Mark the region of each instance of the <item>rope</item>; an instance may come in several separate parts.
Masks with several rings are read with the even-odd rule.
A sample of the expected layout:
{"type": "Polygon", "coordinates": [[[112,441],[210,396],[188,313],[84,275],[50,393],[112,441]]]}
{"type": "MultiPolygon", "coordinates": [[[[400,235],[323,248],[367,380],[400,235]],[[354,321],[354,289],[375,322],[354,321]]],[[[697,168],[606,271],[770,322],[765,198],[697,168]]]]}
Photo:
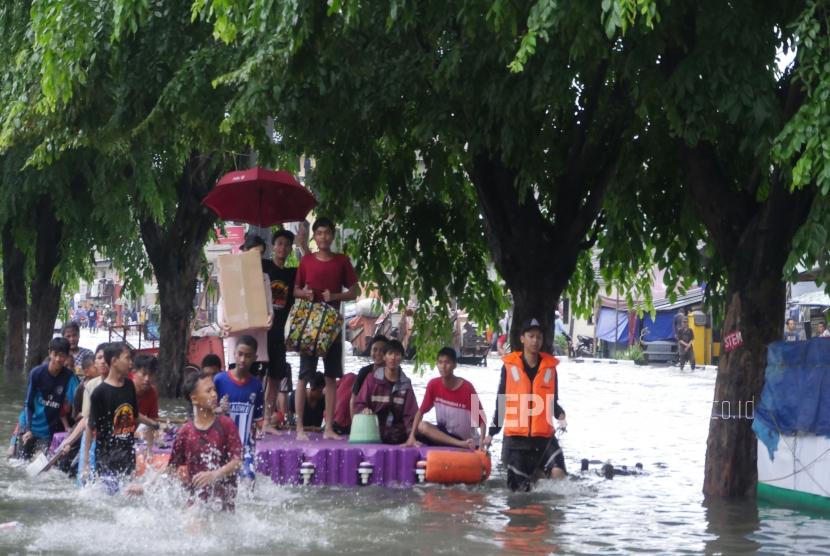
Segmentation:
{"type": "Polygon", "coordinates": [[[830,452],[830,447],[809,463],[805,465],[797,456],[795,450],[798,436],[796,436],[792,447],[788,444],[775,416],[774,412],[770,412],[771,417],[779,435],[780,439],[791,453],[793,458],[793,472],[778,478],[770,479],[765,480],[768,482],[777,482],[794,476],[800,472],[804,472],[818,487],[824,494],[830,497],[830,493],[811,475],[808,469],[830,452]],[[800,469],[796,468],[796,464],[800,464],[803,466],[800,469]]]}

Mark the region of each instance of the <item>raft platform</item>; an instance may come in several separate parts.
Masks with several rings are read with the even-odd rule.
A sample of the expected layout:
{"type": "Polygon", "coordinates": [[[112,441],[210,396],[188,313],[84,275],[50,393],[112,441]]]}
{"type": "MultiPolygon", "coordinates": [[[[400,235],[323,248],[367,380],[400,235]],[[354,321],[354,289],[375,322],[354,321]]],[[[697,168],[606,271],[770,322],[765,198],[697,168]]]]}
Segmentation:
{"type": "MultiPolygon", "coordinates": [[[[298,441],[294,430],[267,434],[257,441],[255,455],[255,471],[280,485],[301,485],[355,487],[363,485],[373,485],[394,488],[407,488],[422,482],[432,482],[444,484],[477,484],[487,479],[490,473],[490,458],[480,453],[458,448],[429,446],[407,447],[397,445],[349,443],[347,439],[335,440],[323,439],[320,432],[307,432],[308,440],[298,441]]],[[[164,438],[163,447],[155,446],[153,461],[147,463],[160,470],[166,466],[174,436],[168,433],[164,438]]],[[[143,447],[137,443],[137,467],[140,476],[145,467],[143,447]]],[[[66,433],[55,433],[50,451],[56,451],[66,433]]]]}
{"type": "Polygon", "coordinates": [[[417,464],[427,460],[430,452],[456,453],[462,456],[472,454],[469,450],[447,447],[404,447],[397,445],[371,444],[351,444],[346,439],[338,440],[323,439],[321,433],[308,432],[308,441],[297,441],[295,431],[286,431],[279,434],[269,434],[257,442],[256,453],[256,472],[270,477],[274,483],[282,485],[311,485],[353,487],[361,485],[374,485],[397,488],[406,488],[425,480],[426,467],[417,464]]]}

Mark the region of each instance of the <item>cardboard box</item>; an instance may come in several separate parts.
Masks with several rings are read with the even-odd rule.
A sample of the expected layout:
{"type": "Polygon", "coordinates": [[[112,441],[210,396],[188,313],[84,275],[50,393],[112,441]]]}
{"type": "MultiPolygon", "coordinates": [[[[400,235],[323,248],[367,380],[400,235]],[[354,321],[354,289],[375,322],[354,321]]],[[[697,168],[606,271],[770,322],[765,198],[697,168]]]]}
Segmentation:
{"type": "Polygon", "coordinates": [[[265,295],[263,271],[259,253],[254,250],[242,253],[221,255],[217,258],[218,280],[224,308],[224,316],[227,323],[231,328],[230,333],[235,334],[255,329],[265,329],[269,314],[265,295]]]}

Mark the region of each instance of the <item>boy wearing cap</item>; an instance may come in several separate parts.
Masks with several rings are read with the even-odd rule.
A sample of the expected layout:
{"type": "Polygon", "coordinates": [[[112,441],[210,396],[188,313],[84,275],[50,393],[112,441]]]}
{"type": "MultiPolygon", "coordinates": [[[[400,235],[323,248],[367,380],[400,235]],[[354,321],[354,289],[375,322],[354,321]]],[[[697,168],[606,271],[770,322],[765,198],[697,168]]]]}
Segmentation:
{"type": "Polygon", "coordinates": [[[552,355],[541,351],[544,339],[542,326],[537,319],[530,319],[522,325],[520,340],[523,350],[504,355],[494,420],[484,444],[489,445],[492,437],[504,427],[504,442],[502,459],[507,469],[507,482],[511,490],[529,490],[532,483],[540,477],[563,478],[566,474],[564,458],[555,436],[556,428],[554,418],[558,420],[558,428],[564,431],[567,426],[564,411],[558,403],[557,359],[552,355]]]}

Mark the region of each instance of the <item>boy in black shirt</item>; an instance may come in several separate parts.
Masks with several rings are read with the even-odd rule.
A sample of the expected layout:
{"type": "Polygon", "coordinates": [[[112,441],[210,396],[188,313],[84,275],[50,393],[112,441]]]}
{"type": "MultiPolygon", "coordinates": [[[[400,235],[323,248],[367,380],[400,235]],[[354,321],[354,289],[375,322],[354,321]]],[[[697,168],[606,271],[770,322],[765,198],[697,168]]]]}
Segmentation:
{"type": "MultiPolygon", "coordinates": [[[[289,268],[285,266],[295,241],[295,236],[291,231],[283,229],[276,232],[272,239],[273,249],[273,262],[263,265],[263,269],[269,276],[272,293],[273,313],[273,322],[268,334],[269,369],[267,375],[265,403],[265,415],[272,416],[275,407],[284,415],[287,413],[287,396],[293,389],[290,367],[286,361],[286,355],[284,331],[288,316],[294,301],[293,291],[297,268],[289,268]]],[[[308,253],[307,242],[302,233],[296,244],[304,254],[308,253]]]]}
{"type": "Polygon", "coordinates": [[[125,343],[118,342],[107,345],[104,351],[104,357],[110,371],[105,381],[92,392],[90,412],[87,427],[88,438],[95,434],[96,475],[103,480],[109,492],[113,494],[118,490],[119,482],[128,477],[135,471],[134,435],[139,417],[136,391],[134,385],[127,377],[132,366],[132,357],[130,349],[125,343]]]}

